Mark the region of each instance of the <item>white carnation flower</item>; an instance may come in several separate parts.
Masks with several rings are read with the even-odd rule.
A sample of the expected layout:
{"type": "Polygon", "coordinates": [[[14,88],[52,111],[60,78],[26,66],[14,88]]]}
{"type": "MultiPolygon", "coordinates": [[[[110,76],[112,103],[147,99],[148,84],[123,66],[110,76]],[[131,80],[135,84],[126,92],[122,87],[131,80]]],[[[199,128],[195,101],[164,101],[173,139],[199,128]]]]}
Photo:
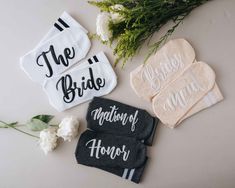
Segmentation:
{"type": "Polygon", "coordinates": [[[57,135],[58,137],[62,137],[64,140],[65,141],[70,141],[77,136],[78,132],[79,125],[79,121],[71,116],[72,117],[67,117],[63,119],[59,125],[59,129],[57,131],[57,135]]]}
{"type": "Polygon", "coordinates": [[[46,129],[45,129],[40,132],[40,137],[39,144],[41,148],[44,152],[46,154],[50,151],[54,150],[56,148],[57,144],[57,138],[58,138],[56,134],[56,129],[51,127],[46,129]]]}
{"type": "Polygon", "coordinates": [[[97,18],[96,19],[96,32],[99,37],[100,37],[102,41],[107,41],[111,38],[112,34],[112,33],[109,29],[109,24],[111,20],[110,14],[108,13],[103,12],[103,13],[98,14],[97,18]]]}
{"type": "Polygon", "coordinates": [[[109,7],[111,8],[110,15],[113,22],[114,23],[118,23],[124,20],[124,17],[117,12],[119,10],[123,10],[124,8],[124,6],[119,4],[116,4],[116,5],[109,7]]]}

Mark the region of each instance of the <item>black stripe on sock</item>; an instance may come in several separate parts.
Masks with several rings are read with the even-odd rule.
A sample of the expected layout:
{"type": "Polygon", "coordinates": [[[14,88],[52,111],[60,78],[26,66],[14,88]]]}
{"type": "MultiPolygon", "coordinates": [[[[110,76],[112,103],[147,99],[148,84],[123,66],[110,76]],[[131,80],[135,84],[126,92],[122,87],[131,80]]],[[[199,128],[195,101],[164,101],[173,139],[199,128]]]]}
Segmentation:
{"type": "Polygon", "coordinates": [[[65,28],[69,28],[69,25],[64,21],[60,18],[58,20],[65,28]]]}
{"type": "Polygon", "coordinates": [[[93,64],[92,60],[90,59],[88,59],[89,64],[93,64]]]}
{"type": "Polygon", "coordinates": [[[63,27],[62,29],[56,22],[54,25],[59,31],[63,31],[63,27]]]}
{"type": "Polygon", "coordinates": [[[93,56],[93,57],[95,61],[95,62],[99,62],[98,58],[95,56],[93,56]]]}
{"type": "Polygon", "coordinates": [[[128,169],[128,171],[125,179],[128,179],[131,171],[131,169],[128,169]]]}

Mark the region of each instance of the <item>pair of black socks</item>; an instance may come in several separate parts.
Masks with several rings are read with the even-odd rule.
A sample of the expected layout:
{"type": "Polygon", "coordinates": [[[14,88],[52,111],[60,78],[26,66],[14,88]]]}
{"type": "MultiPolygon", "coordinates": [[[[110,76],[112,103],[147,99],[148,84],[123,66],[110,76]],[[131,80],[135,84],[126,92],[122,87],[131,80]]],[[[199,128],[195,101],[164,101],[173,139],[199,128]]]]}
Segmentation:
{"type": "Polygon", "coordinates": [[[88,128],[93,130],[86,130],[80,137],[75,153],[78,163],[104,170],[134,182],[139,183],[147,161],[146,150],[146,144],[151,145],[158,120],[153,118],[145,111],[111,100],[95,97],[91,102],[88,109],[87,116],[88,128]]]}

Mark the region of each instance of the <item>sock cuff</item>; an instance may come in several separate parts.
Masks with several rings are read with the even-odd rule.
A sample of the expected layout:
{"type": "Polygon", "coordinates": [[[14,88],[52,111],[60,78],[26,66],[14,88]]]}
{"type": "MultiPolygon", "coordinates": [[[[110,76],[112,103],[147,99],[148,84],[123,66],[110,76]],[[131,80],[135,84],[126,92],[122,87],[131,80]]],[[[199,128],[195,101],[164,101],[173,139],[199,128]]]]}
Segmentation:
{"type": "Polygon", "coordinates": [[[65,27],[69,27],[73,26],[81,28],[85,33],[88,33],[88,31],[77,21],[65,11],[62,13],[62,14],[55,23],[58,23],[56,24],[60,23],[60,25],[63,25],[65,27]]]}
{"type": "MultiPolygon", "coordinates": [[[[129,179],[132,181],[136,183],[139,183],[141,181],[143,173],[145,169],[147,161],[148,161],[148,157],[146,155],[146,159],[145,162],[141,167],[134,169],[136,171],[133,172],[133,176],[129,179]]],[[[129,176],[130,178],[130,175],[129,176]]]]}
{"type": "Polygon", "coordinates": [[[52,27],[47,33],[40,41],[39,44],[34,48],[36,48],[46,41],[52,37],[56,34],[62,31],[66,28],[74,27],[78,27],[79,28],[87,34],[88,32],[82,25],[66,12],[63,12],[61,16],[55,21],[52,27]]]}
{"type": "Polygon", "coordinates": [[[143,165],[139,167],[130,169],[126,168],[115,168],[104,166],[95,166],[87,165],[90,167],[96,168],[113,174],[118,176],[126,180],[128,180],[138,184],[139,183],[141,182],[142,178],[145,168],[146,164],[148,160],[148,159],[147,155],[145,161],[143,165]]]}
{"type": "Polygon", "coordinates": [[[154,118],[153,116],[153,127],[151,133],[147,139],[145,141],[144,139],[144,144],[149,145],[147,146],[152,146],[156,131],[159,121],[159,119],[158,118],[154,118]]]}

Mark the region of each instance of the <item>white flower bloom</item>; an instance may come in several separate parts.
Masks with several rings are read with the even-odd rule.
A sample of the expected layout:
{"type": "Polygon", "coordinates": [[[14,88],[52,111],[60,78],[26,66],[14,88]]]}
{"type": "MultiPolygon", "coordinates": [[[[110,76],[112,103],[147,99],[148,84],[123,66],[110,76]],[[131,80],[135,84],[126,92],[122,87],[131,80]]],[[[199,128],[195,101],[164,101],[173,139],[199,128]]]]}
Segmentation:
{"type": "Polygon", "coordinates": [[[108,13],[103,12],[103,13],[98,14],[96,21],[96,31],[97,35],[101,38],[102,41],[107,41],[111,38],[112,34],[112,33],[109,29],[109,23],[111,20],[110,14],[108,13]]]}
{"type": "Polygon", "coordinates": [[[56,129],[51,127],[46,129],[45,129],[40,132],[40,137],[39,144],[41,148],[44,152],[46,154],[50,151],[54,150],[56,148],[57,144],[57,138],[58,138],[56,134],[56,129]]]}
{"type": "Polygon", "coordinates": [[[57,135],[58,137],[62,137],[64,140],[65,141],[70,141],[77,136],[78,132],[79,125],[79,121],[71,116],[72,117],[67,117],[63,119],[59,125],[59,129],[57,131],[57,135]]]}
{"type": "Polygon", "coordinates": [[[124,20],[124,17],[117,12],[115,11],[119,10],[123,10],[124,8],[124,6],[119,4],[117,4],[115,5],[110,7],[111,9],[110,14],[111,18],[114,23],[118,23],[124,20]]]}

